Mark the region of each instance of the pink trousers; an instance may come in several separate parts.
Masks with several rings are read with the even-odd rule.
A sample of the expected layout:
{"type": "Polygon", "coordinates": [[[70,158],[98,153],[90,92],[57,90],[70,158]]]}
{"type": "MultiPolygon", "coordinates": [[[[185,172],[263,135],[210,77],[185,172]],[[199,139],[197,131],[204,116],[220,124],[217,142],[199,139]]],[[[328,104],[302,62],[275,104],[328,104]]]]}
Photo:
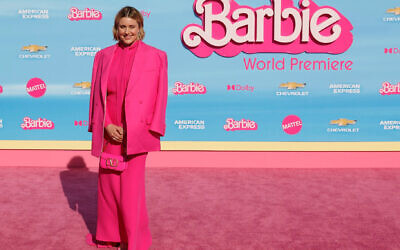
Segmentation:
{"type": "Polygon", "coordinates": [[[147,153],[136,155],[128,157],[128,167],[122,173],[111,170],[99,168],[98,189],[98,213],[96,239],[101,241],[114,242],[121,242],[128,243],[128,250],[147,250],[151,244],[151,237],[148,223],[148,219],[145,196],[145,164],[147,153]]]}

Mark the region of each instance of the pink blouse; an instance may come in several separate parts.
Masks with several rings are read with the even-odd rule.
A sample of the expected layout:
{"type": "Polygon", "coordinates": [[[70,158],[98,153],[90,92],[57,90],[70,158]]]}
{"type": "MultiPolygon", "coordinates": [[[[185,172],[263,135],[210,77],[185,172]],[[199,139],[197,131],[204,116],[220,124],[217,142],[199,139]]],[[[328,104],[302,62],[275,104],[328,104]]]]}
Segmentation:
{"type": "MultiPolygon", "coordinates": [[[[125,47],[119,43],[115,50],[113,59],[110,70],[109,78],[107,84],[106,115],[104,127],[106,128],[109,124],[112,124],[123,127],[125,132],[126,127],[125,118],[124,102],[126,89],[130,76],[133,63],[137,48],[137,42],[134,42],[131,46],[125,47]]],[[[103,150],[108,153],[121,155],[125,154],[126,137],[124,135],[124,140],[122,144],[119,144],[110,138],[108,136],[106,132],[104,132],[105,141],[103,150]]]]}

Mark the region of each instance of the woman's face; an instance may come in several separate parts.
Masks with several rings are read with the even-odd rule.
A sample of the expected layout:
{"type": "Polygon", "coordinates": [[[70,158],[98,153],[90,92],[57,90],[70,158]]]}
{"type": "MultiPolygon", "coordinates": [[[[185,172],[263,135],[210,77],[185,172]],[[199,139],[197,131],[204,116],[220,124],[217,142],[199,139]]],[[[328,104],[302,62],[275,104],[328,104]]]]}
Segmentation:
{"type": "Polygon", "coordinates": [[[130,45],[137,40],[138,40],[138,36],[139,28],[138,24],[136,20],[128,17],[124,17],[120,19],[118,27],[118,34],[120,42],[122,42],[125,46],[129,46],[130,45]]]}

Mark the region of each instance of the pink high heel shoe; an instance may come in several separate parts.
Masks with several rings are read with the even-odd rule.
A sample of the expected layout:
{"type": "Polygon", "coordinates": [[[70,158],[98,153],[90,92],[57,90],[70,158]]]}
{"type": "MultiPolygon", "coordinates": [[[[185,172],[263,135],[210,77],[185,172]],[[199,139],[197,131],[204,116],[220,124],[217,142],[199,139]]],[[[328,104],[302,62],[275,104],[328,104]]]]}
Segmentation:
{"type": "Polygon", "coordinates": [[[120,246],[116,249],[121,250],[127,250],[128,248],[127,244],[125,243],[120,243],[120,246]]]}
{"type": "Polygon", "coordinates": [[[86,236],[86,243],[90,246],[96,246],[98,248],[107,248],[118,247],[119,249],[120,243],[114,242],[105,242],[96,240],[94,236],[92,234],[88,233],[86,236]]]}

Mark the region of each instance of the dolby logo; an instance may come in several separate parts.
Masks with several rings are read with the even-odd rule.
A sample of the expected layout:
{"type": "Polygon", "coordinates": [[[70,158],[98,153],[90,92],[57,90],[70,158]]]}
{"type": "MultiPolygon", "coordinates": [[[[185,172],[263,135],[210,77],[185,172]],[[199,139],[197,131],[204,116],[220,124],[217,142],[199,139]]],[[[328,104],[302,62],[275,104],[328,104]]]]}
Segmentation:
{"type": "Polygon", "coordinates": [[[400,54],[400,49],[398,48],[385,48],[384,51],[385,54],[400,54]]]}
{"type": "Polygon", "coordinates": [[[84,126],[88,126],[88,124],[89,124],[87,120],[82,120],[84,121],[80,120],[81,121],[75,120],[74,122],[74,126],[78,126],[79,127],[84,126]]]}
{"type": "Polygon", "coordinates": [[[245,85],[235,84],[230,84],[232,85],[227,85],[227,91],[248,91],[253,92],[255,88],[254,86],[245,85]]]}

